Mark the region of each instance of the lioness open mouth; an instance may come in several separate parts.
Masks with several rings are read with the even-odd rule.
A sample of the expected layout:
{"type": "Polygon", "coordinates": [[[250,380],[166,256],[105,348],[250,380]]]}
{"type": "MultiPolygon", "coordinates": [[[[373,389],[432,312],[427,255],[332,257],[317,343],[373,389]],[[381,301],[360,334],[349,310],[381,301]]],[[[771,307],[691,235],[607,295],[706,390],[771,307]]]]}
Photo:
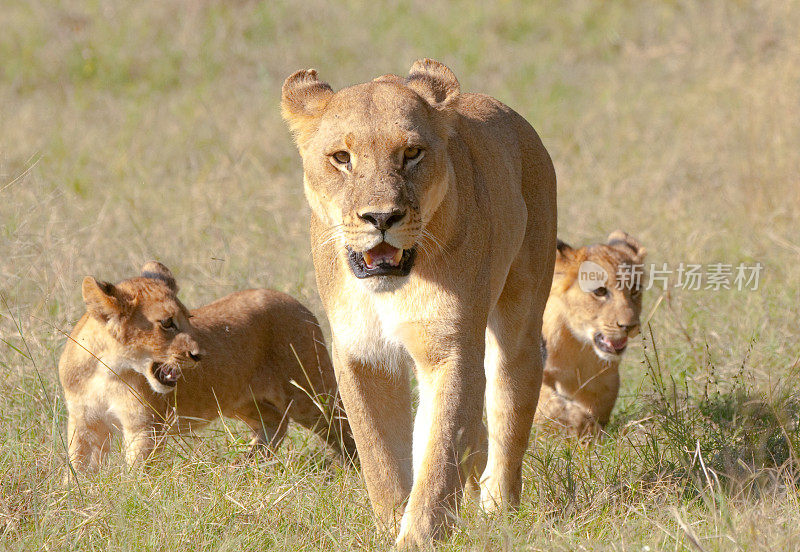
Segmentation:
{"type": "Polygon", "coordinates": [[[154,362],[151,369],[154,376],[158,382],[167,387],[174,387],[177,385],[177,381],[181,376],[181,370],[179,366],[173,364],[154,362]]]}
{"type": "Polygon", "coordinates": [[[415,260],[416,254],[416,248],[403,250],[392,246],[384,241],[371,249],[361,253],[353,251],[350,247],[347,247],[348,261],[355,276],[360,279],[378,276],[407,276],[410,272],[415,260]]]}
{"type": "Polygon", "coordinates": [[[604,352],[615,355],[619,355],[623,353],[627,345],[628,338],[624,337],[616,340],[610,339],[599,332],[594,335],[594,343],[597,348],[604,352]]]}

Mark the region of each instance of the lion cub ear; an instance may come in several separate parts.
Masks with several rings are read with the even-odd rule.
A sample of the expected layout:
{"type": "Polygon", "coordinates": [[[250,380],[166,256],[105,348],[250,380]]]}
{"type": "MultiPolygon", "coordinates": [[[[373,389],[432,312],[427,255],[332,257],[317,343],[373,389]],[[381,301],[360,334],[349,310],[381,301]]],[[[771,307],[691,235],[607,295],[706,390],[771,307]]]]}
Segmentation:
{"type": "Polygon", "coordinates": [[[101,321],[106,322],[111,319],[120,317],[124,311],[122,305],[116,294],[116,289],[111,283],[98,281],[91,276],[87,276],[83,281],[82,286],[82,296],[87,308],[88,313],[93,317],[101,321]]]}
{"type": "Polygon", "coordinates": [[[557,239],[557,243],[556,262],[567,262],[573,259],[575,255],[576,250],[566,243],[559,239],[557,239]]]}
{"type": "Polygon", "coordinates": [[[557,238],[557,244],[553,278],[553,289],[563,293],[571,286],[577,276],[578,268],[580,264],[586,258],[586,248],[575,249],[568,244],[557,238]]]}
{"type": "Polygon", "coordinates": [[[577,260],[579,255],[582,250],[576,250],[566,243],[559,239],[557,239],[557,249],[554,270],[554,274],[557,276],[565,275],[573,270],[573,267],[577,260]]]}
{"type": "Polygon", "coordinates": [[[412,66],[406,81],[406,85],[428,101],[432,105],[440,109],[448,105],[460,93],[460,85],[454,73],[446,65],[434,60],[425,58],[416,61],[412,66]]]}
{"type": "Polygon", "coordinates": [[[619,249],[626,249],[631,251],[640,263],[645,257],[647,253],[646,248],[642,247],[638,241],[634,237],[619,229],[614,231],[608,236],[607,245],[619,249]]]}
{"type": "Polygon", "coordinates": [[[326,83],[318,79],[316,70],[310,69],[297,71],[287,78],[282,87],[281,113],[300,147],[304,144],[316,128],[316,120],[322,113],[333,94],[332,88],[326,83]]]}
{"type": "Polygon", "coordinates": [[[157,261],[149,261],[142,266],[141,277],[155,279],[163,281],[174,293],[178,293],[178,287],[174,278],[170,270],[163,264],[157,261]]]}

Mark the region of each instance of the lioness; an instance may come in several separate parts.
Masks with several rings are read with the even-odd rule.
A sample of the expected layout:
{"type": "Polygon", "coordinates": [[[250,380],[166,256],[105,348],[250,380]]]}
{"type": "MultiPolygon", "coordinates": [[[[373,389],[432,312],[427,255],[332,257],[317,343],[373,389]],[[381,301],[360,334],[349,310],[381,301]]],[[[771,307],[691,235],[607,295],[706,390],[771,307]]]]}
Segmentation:
{"type": "Polygon", "coordinates": [[[332,354],[340,389],[357,445],[366,484],[375,513],[391,529],[399,521],[398,547],[421,546],[448,533],[467,477],[486,466],[480,479],[482,507],[489,509],[518,504],[521,487],[521,467],[537,402],[541,373],[540,336],[542,316],[552,277],[556,238],[556,179],[551,159],[533,128],[518,114],[490,96],[463,93],[450,68],[427,58],[414,63],[407,78],[388,75],[335,92],[311,70],[297,71],[283,83],[282,113],[294,135],[303,161],[305,194],[312,209],[310,231],[317,283],[332,330],[332,354]],[[413,422],[409,370],[413,366],[419,386],[419,408],[413,422]],[[482,420],[485,393],[488,419],[488,455],[482,420]]]}
{"type": "Polygon", "coordinates": [[[579,435],[596,434],[608,421],[617,397],[620,382],[618,367],[629,339],[638,333],[641,308],[641,267],[646,251],[634,238],[618,229],[609,235],[607,243],[574,249],[563,242],[558,243],[553,283],[544,316],[542,339],[546,354],[545,371],[535,420],[538,424],[562,426],[579,435]],[[592,271],[607,275],[607,279],[588,283],[588,276],[582,284],[580,278],[592,271]]]}
{"type": "Polygon", "coordinates": [[[237,418],[248,424],[253,431],[252,450],[276,447],[285,434],[289,418],[318,433],[338,450],[342,442],[347,455],[355,454],[355,446],[337,401],[335,377],[316,318],[304,306],[286,294],[268,290],[251,290],[234,293],[190,312],[178,299],[176,282],[166,266],[152,261],[144,265],[141,275],[114,285],[86,276],[81,289],[87,310],[73,330],[60,359],[59,374],[69,415],[68,432],[70,460],[77,469],[96,469],[107,452],[113,429],[122,430],[128,463],[147,458],[161,442],[164,431],[170,427],[178,431],[196,428],[221,415],[237,418]]]}

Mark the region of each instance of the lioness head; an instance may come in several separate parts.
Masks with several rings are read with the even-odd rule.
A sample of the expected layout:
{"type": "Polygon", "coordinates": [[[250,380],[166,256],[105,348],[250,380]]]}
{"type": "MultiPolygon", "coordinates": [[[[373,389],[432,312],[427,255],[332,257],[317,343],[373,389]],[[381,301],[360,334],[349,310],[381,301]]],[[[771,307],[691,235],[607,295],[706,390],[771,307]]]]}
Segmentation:
{"type": "Polygon", "coordinates": [[[416,61],[406,79],[391,74],[334,93],[329,85],[319,80],[314,70],[297,71],[284,82],[282,93],[282,113],[294,135],[303,161],[305,194],[315,214],[329,228],[324,241],[335,241],[353,274],[374,289],[389,289],[400,284],[414,266],[418,248],[425,249],[426,228],[448,190],[452,169],[447,152],[447,143],[456,115],[451,105],[459,93],[459,84],[454,74],[444,65],[428,59],[416,61]]]}
{"type": "Polygon", "coordinates": [[[151,261],[145,264],[139,277],[123,281],[116,285],[87,276],[82,283],[82,294],[89,315],[104,325],[107,332],[120,346],[115,348],[115,363],[128,366],[143,374],[154,391],[165,394],[173,389],[181,375],[182,367],[190,366],[200,358],[200,351],[197,343],[192,336],[188,310],[177,298],[178,288],[170,271],[160,263],[151,261]]]}
{"type": "Polygon", "coordinates": [[[609,235],[607,243],[574,249],[559,240],[551,298],[563,302],[563,318],[571,332],[580,340],[592,346],[599,357],[609,361],[617,361],[626,348],[628,339],[638,333],[641,308],[642,263],[646,252],[634,238],[618,229],[609,235]]]}

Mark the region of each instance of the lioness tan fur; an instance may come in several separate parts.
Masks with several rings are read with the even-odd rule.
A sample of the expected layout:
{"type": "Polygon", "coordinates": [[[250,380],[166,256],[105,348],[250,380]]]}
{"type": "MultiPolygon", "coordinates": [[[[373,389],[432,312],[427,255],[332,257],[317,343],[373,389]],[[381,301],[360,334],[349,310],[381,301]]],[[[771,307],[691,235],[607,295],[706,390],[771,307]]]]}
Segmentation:
{"type": "Polygon", "coordinates": [[[87,309],[69,337],[59,363],[59,373],[69,414],[68,434],[70,459],[76,468],[96,470],[107,452],[113,430],[121,430],[128,463],[148,458],[159,445],[166,430],[185,431],[199,427],[221,415],[243,420],[253,431],[252,449],[277,447],[286,431],[289,418],[316,432],[339,451],[342,442],[346,453],[352,455],[356,449],[339,405],[334,374],[316,318],[304,306],[286,294],[268,290],[251,290],[234,293],[190,312],[177,298],[178,289],[169,270],[158,262],[148,262],[139,276],[114,285],[85,277],[82,290],[87,309]]]}
{"type": "Polygon", "coordinates": [[[607,424],[618,394],[620,379],[618,368],[629,339],[638,333],[641,308],[641,266],[646,252],[634,238],[618,229],[609,235],[607,243],[574,249],[561,241],[558,245],[553,283],[544,316],[543,329],[543,342],[546,353],[544,376],[535,420],[537,424],[556,426],[579,435],[593,435],[607,424]],[[581,287],[579,279],[585,262],[596,263],[608,276],[607,281],[581,287]]]}
{"type": "Polygon", "coordinates": [[[283,83],[282,112],[296,140],[303,162],[305,194],[311,207],[311,243],[318,286],[332,330],[332,355],[341,392],[358,448],[365,481],[375,513],[389,528],[397,531],[398,547],[428,546],[432,539],[448,534],[466,480],[476,470],[480,470],[481,504],[487,510],[518,504],[521,486],[521,467],[537,402],[541,374],[540,333],[543,312],[551,282],[556,242],[556,181],[552,163],[536,132],[520,115],[490,96],[462,93],[456,76],[441,63],[423,58],[412,65],[408,78],[388,75],[335,92],[311,70],[297,71],[283,83]],[[413,420],[409,378],[412,367],[419,385],[419,408],[413,420]],[[482,418],[485,396],[488,422],[488,452],[482,418]]]}

